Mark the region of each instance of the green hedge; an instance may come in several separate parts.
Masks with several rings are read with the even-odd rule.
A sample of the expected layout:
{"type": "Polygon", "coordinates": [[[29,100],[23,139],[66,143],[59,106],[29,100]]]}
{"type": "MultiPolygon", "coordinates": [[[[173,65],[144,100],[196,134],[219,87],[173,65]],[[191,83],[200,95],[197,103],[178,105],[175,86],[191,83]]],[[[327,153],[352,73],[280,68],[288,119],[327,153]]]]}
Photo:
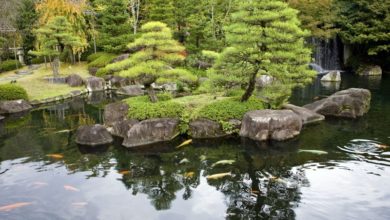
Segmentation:
{"type": "Polygon", "coordinates": [[[201,108],[195,112],[192,117],[193,119],[200,118],[205,118],[219,122],[225,122],[231,119],[236,119],[241,120],[246,112],[254,110],[259,110],[264,109],[263,102],[256,98],[251,98],[246,102],[240,102],[240,100],[237,96],[232,98],[230,98],[214,102],[201,108]]]}
{"type": "Polygon", "coordinates": [[[11,60],[5,60],[7,61],[2,61],[0,64],[0,72],[4,72],[14,70],[21,67],[21,63],[19,61],[11,60]]]}
{"type": "Polygon", "coordinates": [[[89,62],[88,65],[89,68],[93,67],[100,68],[104,67],[110,63],[113,59],[117,57],[117,55],[108,53],[101,52],[99,53],[93,54],[89,56],[88,55],[87,61],[89,62]]]}
{"type": "Polygon", "coordinates": [[[169,117],[174,118],[180,118],[184,110],[184,106],[180,104],[176,103],[171,100],[167,100],[168,96],[164,94],[162,95],[158,95],[160,101],[156,103],[151,103],[148,96],[143,96],[131,98],[125,100],[129,107],[128,117],[133,119],[144,120],[154,118],[165,118],[169,117]]]}
{"type": "Polygon", "coordinates": [[[26,91],[23,87],[13,84],[2,84],[4,85],[0,85],[0,101],[7,100],[16,100],[21,99],[28,100],[28,96],[26,91]]]}

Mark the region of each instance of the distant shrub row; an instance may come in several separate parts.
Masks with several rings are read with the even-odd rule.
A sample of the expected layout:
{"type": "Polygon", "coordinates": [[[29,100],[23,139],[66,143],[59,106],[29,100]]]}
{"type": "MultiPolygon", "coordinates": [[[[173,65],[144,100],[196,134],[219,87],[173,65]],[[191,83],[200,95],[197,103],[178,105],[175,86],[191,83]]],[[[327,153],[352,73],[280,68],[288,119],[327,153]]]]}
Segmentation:
{"type": "Polygon", "coordinates": [[[0,72],[4,72],[8,71],[15,70],[19,67],[21,67],[21,63],[19,61],[11,60],[7,60],[5,61],[1,61],[0,66],[0,72]]]}

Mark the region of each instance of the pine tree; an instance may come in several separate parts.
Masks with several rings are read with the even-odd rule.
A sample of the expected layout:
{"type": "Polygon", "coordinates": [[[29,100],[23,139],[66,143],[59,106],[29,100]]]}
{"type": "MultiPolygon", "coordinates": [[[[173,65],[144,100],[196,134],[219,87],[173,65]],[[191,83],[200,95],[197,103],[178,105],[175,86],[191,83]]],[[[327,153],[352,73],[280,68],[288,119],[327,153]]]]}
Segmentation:
{"type": "Polygon", "coordinates": [[[357,51],[364,51],[366,55],[376,55],[381,52],[390,52],[390,1],[378,0],[338,0],[339,16],[338,22],[342,29],[341,34],[342,38],[348,43],[353,45],[359,47],[357,51]]]}
{"type": "Polygon", "coordinates": [[[34,1],[32,0],[23,0],[22,3],[21,8],[20,6],[18,17],[16,21],[18,30],[19,30],[22,40],[22,45],[24,52],[25,55],[27,55],[28,51],[32,51],[34,49],[35,37],[33,31],[36,22],[38,18],[38,15],[35,10],[34,6],[34,1]]]}
{"type": "Polygon", "coordinates": [[[75,48],[77,48],[85,46],[79,37],[74,33],[71,25],[65,17],[61,16],[57,16],[48,21],[48,23],[35,31],[38,41],[40,45],[39,50],[32,53],[39,56],[48,56],[52,62],[53,75],[56,77],[59,75],[59,55],[67,49],[73,52],[75,48]]]}
{"type": "Polygon", "coordinates": [[[146,21],[159,21],[168,25],[168,27],[173,28],[175,27],[175,19],[174,15],[175,13],[175,9],[173,5],[174,0],[149,0],[145,2],[144,12],[146,21]]]}
{"type": "Polygon", "coordinates": [[[97,30],[99,34],[97,41],[98,47],[102,48],[104,51],[114,53],[120,53],[126,50],[126,44],[134,38],[132,33],[133,31],[131,25],[129,21],[130,15],[127,10],[127,6],[124,0],[113,0],[109,1],[105,0],[97,0],[95,4],[97,9],[98,16],[97,17],[97,30]]]}
{"type": "Polygon", "coordinates": [[[289,7],[288,4],[280,0],[243,0],[240,5],[238,11],[232,14],[232,24],[226,28],[226,40],[230,46],[224,50],[211,71],[212,81],[217,85],[227,88],[237,86],[245,87],[245,92],[240,101],[247,101],[253,93],[255,89],[256,77],[261,74],[269,75],[273,77],[278,84],[283,86],[281,91],[286,92],[290,91],[293,86],[305,83],[310,82],[314,73],[307,68],[310,61],[310,50],[304,46],[304,38],[308,34],[300,28],[300,23],[297,17],[297,11],[289,7]]]}
{"type": "Polygon", "coordinates": [[[177,41],[173,40],[171,31],[166,24],[159,22],[148,22],[141,27],[141,36],[127,46],[131,49],[138,49],[138,52],[131,55],[128,59],[115,63],[107,65],[104,69],[100,70],[98,73],[104,72],[129,78],[132,80],[142,84],[148,89],[149,95],[152,102],[156,102],[157,98],[151,87],[152,83],[178,82],[191,84],[197,81],[197,77],[186,70],[175,67],[185,59],[185,48],[178,43],[177,41]]]}

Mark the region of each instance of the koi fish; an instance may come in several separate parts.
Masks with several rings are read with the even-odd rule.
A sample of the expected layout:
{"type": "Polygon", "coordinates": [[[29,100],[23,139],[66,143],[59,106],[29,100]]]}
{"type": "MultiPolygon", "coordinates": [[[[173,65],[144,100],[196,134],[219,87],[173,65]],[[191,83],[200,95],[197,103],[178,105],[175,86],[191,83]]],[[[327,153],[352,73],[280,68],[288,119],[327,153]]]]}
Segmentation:
{"type": "Polygon", "coordinates": [[[44,186],[47,186],[49,184],[45,182],[33,182],[32,185],[34,188],[40,188],[44,186]]]}
{"type": "Polygon", "coordinates": [[[50,157],[56,159],[62,159],[64,156],[61,154],[48,154],[45,156],[50,157]]]}
{"type": "Polygon", "coordinates": [[[179,163],[179,164],[183,164],[191,162],[186,158],[182,159],[179,163]]]}
{"type": "Polygon", "coordinates": [[[320,155],[324,155],[328,154],[328,152],[319,150],[299,150],[298,153],[310,153],[320,155]]]}
{"type": "Polygon", "coordinates": [[[222,173],[210,175],[206,176],[206,179],[209,180],[215,180],[223,178],[228,176],[232,176],[232,173],[230,172],[226,173],[222,173]]]}
{"type": "Polygon", "coordinates": [[[195,174],[194,172],[186,172],[185,174],[184,172],[184,177],[188,179],[193,177],[195,174]]]}
{"type": "Polygon", "coordinates": [[[16,203],[4,206],[1,206],[0,208],[0,212],[4,212],[13,211],[11,210],[19,208],[33,204],[30,202],[19,202],[21,203],[16,203]]]}
{"type": "Polygon", "coordinates": [[[199,158],[201,162],[202,160],[202,162],[206,160],[208,158],[204,155],[201,155],[199,158]]]}
{"type": "Polygon", "coordinates": [[[66,130],[61,130],[53,133],[57,134],[64,133],[68,133],[71,131],[68,129],[64,129],[66,130]]]}
{"type": "Polygon", "coordinates": [[[218,161],[212,164],[211,167],[214,167],[218,165],[230,165],[236,162],[234,161],[236,160],[222,160],[218,161]]]}
{"type": "Polygon", "coordinates": [[[89,203],[85,202],[75,202],[70,204],[72,205],[72,206],[80,208],[85,206],[89,203]]]}
{"type": "Polygon", "coordinates": [[[378,144],[378,146],[377,144],[378,148],[382,149],[386,149],[390,147],[389,146],[384,144],[378,144]]]}
{"type": "Polygon", "coordinates": [[[72,186],[68,185],[64,185],[64,189],[70,191],[79,192],[80,190],[72,186]]]}
{"type": "Polygon", "coordinates": [[[183,142],[183,143],[176,147],[176,149],[180,148],[186,145],[190,145],[188,144],[192,143],[192,139],[190,139],[183,142]]]}
{"type": "Polygon", "coordinates": [[[117,172],[122,175],[127,175],[131,173],[129,170],[124,170],[117,172]]]}

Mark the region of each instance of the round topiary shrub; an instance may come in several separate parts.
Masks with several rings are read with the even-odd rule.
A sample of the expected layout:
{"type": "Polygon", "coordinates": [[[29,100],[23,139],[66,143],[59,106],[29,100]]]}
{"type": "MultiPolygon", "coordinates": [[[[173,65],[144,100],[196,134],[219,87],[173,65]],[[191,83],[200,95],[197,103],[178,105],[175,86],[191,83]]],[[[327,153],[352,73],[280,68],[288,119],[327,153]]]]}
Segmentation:
{"type": "Polygon", "coordinates": [[[5,60],[7,61],[2,61],[0,64],[0,72],[4,72],[14,70],[18,68],[19,67],[21,67],[21,63],[19,61],[11,60],[5,60]]]}
{"type": "Polygon", "coordinates": [[[13,84],[2,84],[4,85],[0,85],[0,101],[11,100],[16,100],[21,99],[28,100],[28,96],[26,91],[23,87],[13,84]]]}

